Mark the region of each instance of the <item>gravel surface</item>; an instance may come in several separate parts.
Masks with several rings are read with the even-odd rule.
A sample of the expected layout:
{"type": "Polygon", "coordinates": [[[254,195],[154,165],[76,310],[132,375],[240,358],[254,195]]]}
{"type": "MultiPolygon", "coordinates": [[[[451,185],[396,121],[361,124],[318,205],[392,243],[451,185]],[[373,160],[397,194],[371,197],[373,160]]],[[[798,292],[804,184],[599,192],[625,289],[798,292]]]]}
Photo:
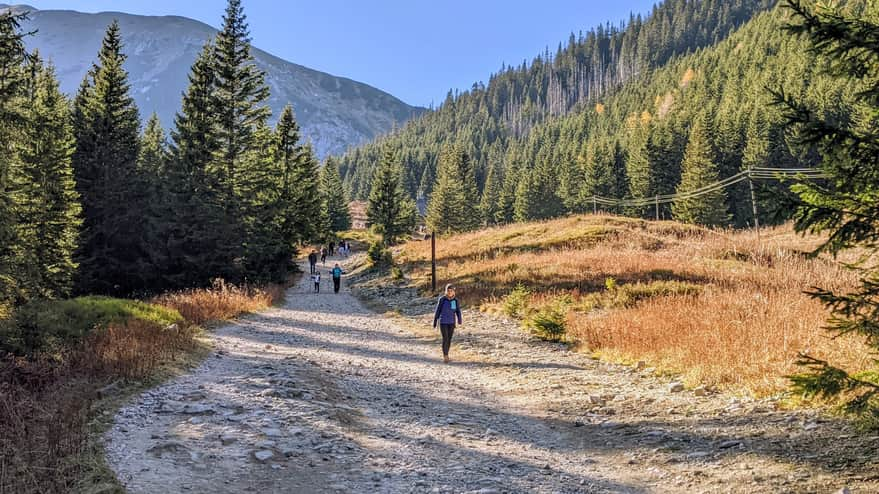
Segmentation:
{"type": "Polygon", "coordinates": [[[773,401],[750,401],[700,390],[686,390],[640,366],[629,368],[601,363],[561,346],[536,341],[506,320],[465,310],[465,325],[457,330],[451,365],[442,364],[438,335],[428,327],[433,300],[420,299],[412,289],[392,287],[380,280],[361,279],[357,296],[399,311],[397,317],[376,314],[354,297],[347,286],[336,296],[327,276],[320,295],[313,293],[307,276],[289,291],[284,305],[213,331],[215,353],[193,372],[145,393],[120,410],[105,440],[109,463],[131,493],[324,492],[390,493],[427,492],[461,493],[722,492],[879,492],[879,436],[861,433],[845,423],[809,411],[778,411],[773,401]]]}

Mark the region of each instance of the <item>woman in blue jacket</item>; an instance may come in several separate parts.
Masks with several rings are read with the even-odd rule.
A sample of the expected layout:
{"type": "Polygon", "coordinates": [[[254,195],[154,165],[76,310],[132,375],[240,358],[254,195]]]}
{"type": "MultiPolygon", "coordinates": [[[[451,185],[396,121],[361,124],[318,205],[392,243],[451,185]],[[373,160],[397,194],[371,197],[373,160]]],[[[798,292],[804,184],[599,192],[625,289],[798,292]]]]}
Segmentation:
{"type": "Polygon", "coordinates": [[[438,321],[442,335],[442,342],[443,358],[445,363],[450,363],[449,352],[454,331],[456,327],[456,321],[459,326],[463,324],[460,304],[455,297],[455,288],[452,284],[448,284],[445,289],[445,294],[441,296],[437,304],[433,323],[433,327],[436,328],[438,321]]]}

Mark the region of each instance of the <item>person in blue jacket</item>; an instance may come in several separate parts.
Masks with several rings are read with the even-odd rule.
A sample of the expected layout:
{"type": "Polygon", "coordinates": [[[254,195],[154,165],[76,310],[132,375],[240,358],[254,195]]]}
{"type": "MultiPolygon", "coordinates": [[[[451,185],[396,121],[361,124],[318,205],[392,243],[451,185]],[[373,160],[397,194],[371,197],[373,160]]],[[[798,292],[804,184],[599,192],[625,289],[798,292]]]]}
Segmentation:
{"type": "Polygon", "coordinates": [[[445,363],[450,363],[449,352],[456,324],[463,325],[461,308],[459,302],[455,296],[455,287],[451,284],[447,284],[445,290],[445,294],[439,298],[436,309],[433,324],[434,329],[439,321],[442,338],[442,343],[443,359],[445,363]]]}
{"type": "Polygon", "coordinates": [[[334,293],[338,294],[340,290],[341,277],[343,273],[343,271],[337,262],[331,272],[334,288],[334,293]]]}

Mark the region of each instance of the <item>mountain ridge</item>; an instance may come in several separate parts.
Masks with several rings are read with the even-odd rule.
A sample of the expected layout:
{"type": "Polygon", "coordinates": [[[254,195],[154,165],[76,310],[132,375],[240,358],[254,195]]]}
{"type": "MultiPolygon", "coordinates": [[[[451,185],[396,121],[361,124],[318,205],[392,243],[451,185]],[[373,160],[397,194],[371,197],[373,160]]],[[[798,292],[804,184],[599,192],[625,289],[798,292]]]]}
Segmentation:
{"type": "MultiPolygon", "coordinates": [[[[55,65],[63,92],[74,94],[86,72],[96,57],[106,26],[114,19],[120,21],[132,92],[144,120],[155,110],[166,129],[171,127],[185,88],[190,67],[204,43],[212,39],[218,31],[211,25],[183,16],[146,16],[117,12],[84,13],[73,10],[39,10],[26,5],[0,4],[0,8],[29,13],[29,19],[22,24],[23,31],[38,31],[24,40],[30,50],[36,49],[55,65]]],[[[288,102],[293,106],[305,138],[311,140],[319,157],[341,153],[351,147],[364,143],[422,113],[425,109],[409,105],[386,92],[355,80],[326,73],[286,60],[254,46],[253,55],[257,65],[266,72],[266,81],[272,93],[267,103],[272,110],[274,120],[288,102]]]]}

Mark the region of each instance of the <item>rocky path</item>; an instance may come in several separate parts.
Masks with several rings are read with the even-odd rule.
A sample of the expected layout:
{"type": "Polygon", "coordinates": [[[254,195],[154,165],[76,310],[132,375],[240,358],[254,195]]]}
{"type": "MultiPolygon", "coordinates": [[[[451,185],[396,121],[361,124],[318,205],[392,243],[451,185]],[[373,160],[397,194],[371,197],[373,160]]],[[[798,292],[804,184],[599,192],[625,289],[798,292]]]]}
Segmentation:
{"type": "Polygon", "coordinates": [[[602,364],[558,346],[537,342],[502,320],[465,311],[466,325],[459,331],[451,365],[443,365],[435,333],[424,327],[430,303],[407,292],[365,288],[364,292],[402,310],[407,316],[391,318],[367,310],[346,288],[336,296],[327,282],[321,295],[311,293],[310,282],[305,278],[288,293],[285,305],[214,331],[216,353],[192,373],[145,393],[120,411],[106,438],[108,458],[122,483],[133,493],[329,492],[384,493],[412,492],[549,493],[630,492],[835,492],[848,487],[853,492],[879,492],[879,438],[808,412],[779,412],[772,402],[750,402],[719,395],[700,396],[654,377],[648,370],[602,364]]]}

